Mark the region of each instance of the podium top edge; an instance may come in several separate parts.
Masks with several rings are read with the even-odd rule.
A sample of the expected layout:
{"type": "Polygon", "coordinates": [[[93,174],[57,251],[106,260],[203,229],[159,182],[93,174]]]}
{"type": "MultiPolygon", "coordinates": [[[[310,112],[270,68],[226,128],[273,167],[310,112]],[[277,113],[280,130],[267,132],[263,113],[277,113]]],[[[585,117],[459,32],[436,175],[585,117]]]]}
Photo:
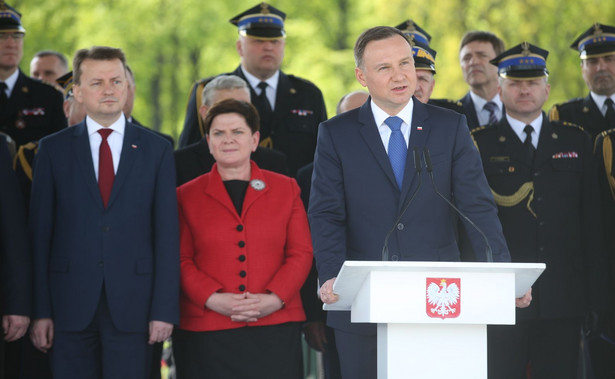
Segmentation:
{"type": "Polygon", "coordinates": [[[349,260],[344,262],[344,266],[353,267],[372,267],[395,268],[435,268],[439,269],[458,268],[472,268],[481,269],[485,268],[498,269],[540,269],[544,270],[546,267],[546,263],[528,263],[506,262],[455,262],[433,261],[351,261],[349,260]]]}

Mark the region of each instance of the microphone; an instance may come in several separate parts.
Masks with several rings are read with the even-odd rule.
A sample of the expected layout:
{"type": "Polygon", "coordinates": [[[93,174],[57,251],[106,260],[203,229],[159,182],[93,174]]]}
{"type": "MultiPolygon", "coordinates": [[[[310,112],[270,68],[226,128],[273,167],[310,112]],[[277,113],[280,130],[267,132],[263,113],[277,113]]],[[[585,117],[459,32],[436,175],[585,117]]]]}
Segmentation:
{"type": "Polygon", "coordinates": [[[433,169],[428,148],[424,146],[424,154],[426,169],[431,179],[432,184],[436,193],[453,209],[477,231],[478,231],[483,238],[485,243],[485,255],[488,262],[493,262],[492,249],[486,236],[482,230],[462,212],[450,201],[439,191],[435,183],[433,173],[433,169]]]}
{"type": "Polygon", "coordinates": [[[422,170],[420,155],[420,151],[417,147],[413,147],[413,151],[415,170],[418,174],[418,185],[414,192],[393,224],[393,225],[385,237],[381,255],[383,261],[389,261],[388,241],[392,232],[394,231],[397,225],[403,216],[417,194],[421,186],[422,182],[421,176],[422,170]]]}

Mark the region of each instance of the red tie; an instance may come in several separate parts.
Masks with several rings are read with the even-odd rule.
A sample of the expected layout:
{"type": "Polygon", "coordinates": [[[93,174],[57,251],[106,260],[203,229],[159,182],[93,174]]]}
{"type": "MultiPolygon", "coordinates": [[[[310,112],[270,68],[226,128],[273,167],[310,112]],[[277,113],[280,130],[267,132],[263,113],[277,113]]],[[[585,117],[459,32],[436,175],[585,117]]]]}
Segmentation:
{"type": "Polygon", "coordinates": [[[99,151],[99,160],[98,183],[99,188],[103,202],[104,207],[106,208],[111,192],[115,176],[114,171],[112,154],[107,140],[108,136],[114,131],[111,129],[103,128],[98,130],[98,132],[102,138],[99,151]]]}

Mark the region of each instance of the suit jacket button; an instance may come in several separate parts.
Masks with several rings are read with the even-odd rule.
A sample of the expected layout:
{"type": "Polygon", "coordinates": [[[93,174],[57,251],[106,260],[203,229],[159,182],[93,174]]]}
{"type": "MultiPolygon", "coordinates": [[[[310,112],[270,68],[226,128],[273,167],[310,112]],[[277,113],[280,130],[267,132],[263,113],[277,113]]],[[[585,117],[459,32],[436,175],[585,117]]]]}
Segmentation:
{"type": "Polygon", "coordinates": [[[400,231],[404,229],[404,224],[402,223],[398,223],[397,225],[397,229],[400,231]]]}
{"type": "Polygon", "coordinates": [[[245,255],[240,255],[238,258],[240,262],[244,262],[246,259],[245,255]]]}
{"type": "Polygon", "coordinates": [[[240,232],[243,231],[244,228],[243,225],[239,224],[238,226],[237,224],[236,230],[240,232]]]}
{"type": "Polygon", "coordinates": [[[239,241],[238,245],[241,249],[242,248],[245,246],[245,242],[243,241],[239,241]]]}
{"type": "Polygon", "coordinates": [[[241,291],[245,291],[246,287],[245,289],[245,285],[241,284],[243,285],[241,285],[237,288],[241,291]]]}
{"type": "Polygon", "coordinates": [[[391,261],[399,261],[399,259],[398,255],[392,255],[391,257],[391,261]]]}
{"type": "Polygon", "coordinates": [[[247,275],[246,272],[247,271],[242,270],[241,272],[240,270],[239,276],[243,278],[247,275]]]}

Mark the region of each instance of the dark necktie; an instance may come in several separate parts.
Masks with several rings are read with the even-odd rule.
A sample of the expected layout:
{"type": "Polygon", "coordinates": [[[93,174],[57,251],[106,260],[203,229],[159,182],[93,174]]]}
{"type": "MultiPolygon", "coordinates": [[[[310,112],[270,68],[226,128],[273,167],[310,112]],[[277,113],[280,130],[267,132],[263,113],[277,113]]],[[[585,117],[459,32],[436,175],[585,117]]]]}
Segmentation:
{"type": "Polygon", "coordinates": [[[607,98],[604,103],[605,104],[607,108],[606,112],[605,117],[609,126],[609,129],[614,128],[615,128],[615,112],[614,103],[612,99],[611,98],[607,98]]]}
{"type": "Polygon", "coordinates": [[[99,160],[98,183],[99,188],[103,202],[104,207],[106,208],[109,200],[115,176],[114,171],[112,154],[107,140],[108,136],[114,131],[111,129],[103,128],[98,130],[98,132],[102,138],[99,151],[99,160]]]}
{"type": "Polygon", "coordinates": [[[524,129],[526,136],[524,143],[524,147],[528,156],[531,162],[534,160],[535,151],[535,147],[532,143],[532,133],[535,129],[530,125],[526,125],[524,129]]]}
{"type": "Polygon", "coordinates": [[[0,82],[0,110],[4,110],[8,101],[8,96],[7,98],[6,92],[7,86],[5,82],[0,82]]]}
{"type": "Polygon", "coordinates": [[[270,135],[272,116],[273,112],[272,111],[271,105],[266,95],[266,90],[269,85],[265,82],[261,82],[257,85],[261,90],[261,91],[258,97],[261,105],[260,110],[262,111],[260,115],[261,123],[261,139],[270,135]]]}
{"type": "Polygon", "coordinates": [[[498,119],[496,115],[496,111],[498,108],[496,103],[492,101],[488,101],[484,106],[483,109],[487,110],[489,113],[489,118],[488,123],[490,124],[494,124],[498,122],[498,119]]]}
{"type": "Polygon", "coordinates": [[[400,129],[402,122],[401,118],[395,116],[393,117],[389,117],[384,121],[391,130],[391,134],[388,146],[388,156],[400,191],[402,187],[407,151],[407,148],[404,137],[400,129]]]}

